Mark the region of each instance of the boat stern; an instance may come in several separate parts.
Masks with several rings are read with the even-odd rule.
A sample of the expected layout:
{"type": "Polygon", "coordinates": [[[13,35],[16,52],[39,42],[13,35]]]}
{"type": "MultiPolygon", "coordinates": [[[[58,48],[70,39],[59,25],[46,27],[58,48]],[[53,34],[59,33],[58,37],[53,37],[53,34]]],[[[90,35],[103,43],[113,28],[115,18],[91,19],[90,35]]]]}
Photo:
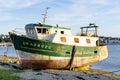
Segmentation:
{"type": "Polygon", "coordinates": [[[99,57],[99,61],[106,59],[108,56],[108,48],[105,44],[105,46],[101,46],[97,47],[100,49],[99,57]]]}

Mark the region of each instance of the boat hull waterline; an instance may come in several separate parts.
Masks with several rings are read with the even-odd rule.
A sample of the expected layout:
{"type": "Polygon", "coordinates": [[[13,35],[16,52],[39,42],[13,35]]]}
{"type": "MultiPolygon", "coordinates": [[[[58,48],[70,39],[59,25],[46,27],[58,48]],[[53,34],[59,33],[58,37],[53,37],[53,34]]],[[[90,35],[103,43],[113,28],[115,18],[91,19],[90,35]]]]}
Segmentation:
{"type": "Polygon", "coordinates": [[[34,69],[65,69],[69,68],[69,66],[73,68],[77,68],[90,65],[94,63],[102,60],[108,57],[108,55],[107,46],[97,46],[93,47],[85,46],[75,46],[76,49],[74,54],[73,51],[74,45],[68,45],[53,43],[46,41],[42,40],[32,39],[22,36],[21,36],[14,34],[11,33],[10,35],[13,42],[14,46],[16,50],[16,52],[19,58],[22,68],[27,69],[27,68],[34,69]],[[15,44],[16,43],[18,44],[15,44]]]}

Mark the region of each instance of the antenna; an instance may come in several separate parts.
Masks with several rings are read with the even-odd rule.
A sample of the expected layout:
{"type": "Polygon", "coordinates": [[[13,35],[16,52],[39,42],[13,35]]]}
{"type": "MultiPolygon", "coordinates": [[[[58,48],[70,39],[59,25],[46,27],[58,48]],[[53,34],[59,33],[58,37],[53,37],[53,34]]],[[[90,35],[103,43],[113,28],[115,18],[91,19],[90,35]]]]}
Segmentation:
{"type": "Polygon", "coordinates": [[[41,15],[43,15],[43,20],[42,24],[45,24],[46,20],[49,7],[47,7],[45,13],[41,15]]]}

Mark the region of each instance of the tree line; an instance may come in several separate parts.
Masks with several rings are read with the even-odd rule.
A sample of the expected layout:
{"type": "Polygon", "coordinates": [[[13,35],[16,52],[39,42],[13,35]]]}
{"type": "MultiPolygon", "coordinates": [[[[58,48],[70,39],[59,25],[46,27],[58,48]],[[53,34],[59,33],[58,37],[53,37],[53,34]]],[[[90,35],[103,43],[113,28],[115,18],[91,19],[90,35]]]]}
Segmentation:
{"type": "Polygon", "coordinates": [[[10,38],[3,38],[5,39],[0,38],[0,43],[3,42],[11,42],[10,38]]]}

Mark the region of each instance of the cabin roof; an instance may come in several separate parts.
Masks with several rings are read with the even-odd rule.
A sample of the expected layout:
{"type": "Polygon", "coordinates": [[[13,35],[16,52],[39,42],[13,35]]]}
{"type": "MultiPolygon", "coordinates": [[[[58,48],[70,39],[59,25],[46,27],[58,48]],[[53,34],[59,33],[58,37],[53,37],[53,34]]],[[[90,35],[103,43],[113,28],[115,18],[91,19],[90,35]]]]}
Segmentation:
{"type": "Polygon", "coordinates": [[[90,22],[89,26],[83,27],[81,27],[81,29],[86,28],[97,28],[99,27],[94,24],[91,24],[90,22]]]}
{"type": "Polygon", "coordinates": [[[33,28],[37,26],[38,27],[51,28],[64,29],[71,30],[71,28],[61,27],[57,26],[59,25],[55,26],[44,24],[39,24],[41,23],[37,24],[28,24],[24,27],[27,29],[28,28],[33,28]]]}

